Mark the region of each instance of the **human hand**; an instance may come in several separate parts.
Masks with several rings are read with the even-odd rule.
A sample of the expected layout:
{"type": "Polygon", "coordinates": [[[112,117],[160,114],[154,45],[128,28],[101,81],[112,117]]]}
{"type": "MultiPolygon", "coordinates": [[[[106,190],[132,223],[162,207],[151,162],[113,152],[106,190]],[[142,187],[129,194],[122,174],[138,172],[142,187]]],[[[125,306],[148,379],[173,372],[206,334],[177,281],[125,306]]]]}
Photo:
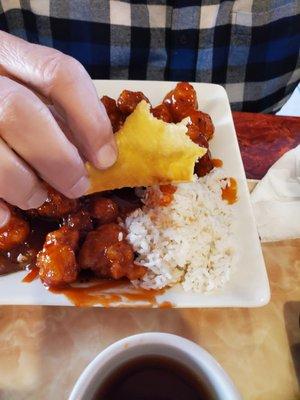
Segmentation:
{"type": "MultiPolygon", "coordinates": [[[[4,32],[0,32],[0,198],[22,209],[36,208],[46,200],[47,194],[39,178],[41,178],[69,198],[79,197],[85,193],[89,184],[83,160],[88,160],[98,168],[105,169],[116,161],[117,151],[110,122],[104,107],[100,101],[88,73],[78,61],[54,49],[32,44],[4,32]],[[51,104],[52,113],[44,102],[51,104]],[[55,119],[61,120],[59,125],[55,119]]],[[[6,224],[10,212],[4,202],[0,200],[0,227],[6,224]]]]}

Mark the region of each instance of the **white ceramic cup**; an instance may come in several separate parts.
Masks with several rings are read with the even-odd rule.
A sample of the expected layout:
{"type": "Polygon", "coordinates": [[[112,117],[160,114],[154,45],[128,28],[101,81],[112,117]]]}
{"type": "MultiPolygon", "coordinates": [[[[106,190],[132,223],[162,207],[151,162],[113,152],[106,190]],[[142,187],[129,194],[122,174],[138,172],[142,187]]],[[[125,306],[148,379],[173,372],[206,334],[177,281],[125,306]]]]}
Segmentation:
{"type": "Polygon", "coordinates": [[[113,344],[100,353],[87,367],[81,375],[76,383],[68,400],[92,400],[101,385],[120,365],[140,356],[151,355],[155,355],[164,356],[174,360],[186,366],[196,373],[207,386],[208,391],[211,395],[212,399],[221,400],[241,400],[241,397],[228,375],[211,355],[199,346],[192,342],[179,336],[163,333],[144,333],[125,338],[113,344]]]}

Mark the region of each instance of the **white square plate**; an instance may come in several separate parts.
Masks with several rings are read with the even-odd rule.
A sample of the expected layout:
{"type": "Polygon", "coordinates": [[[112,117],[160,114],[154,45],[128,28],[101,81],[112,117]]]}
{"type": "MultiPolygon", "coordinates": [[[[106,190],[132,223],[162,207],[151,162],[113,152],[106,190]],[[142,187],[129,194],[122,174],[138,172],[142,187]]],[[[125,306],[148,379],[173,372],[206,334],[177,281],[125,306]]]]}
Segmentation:
{"type": "MultiPolygon", "coordinates": [[[[232,272],[230,281],[221,289],[205,294],[186,292],[179,286],[168,290],[158,298],[159,302],[168,301],[178,308],[195,307],[256,307],[265,305],[269,301],[270,295],[269,285],[252,209],[244,170],[241,158],[228,99],[225,90],[219,85],[200,83],[193,83],[199,101],[199,109],[211,115],[215,128],[215,134],[210,146],[213,158],[222,159],[224,168],[228,176],[235,177],[238,182],[238,201],[235,206],[236,210],[235,233],[238,244],[238,264],[232,272]]],[[[0,277],[0,304],[41,305],[72,305],[65,296],[52,293],[46,290],[38,279],[29,284],[22,283],[22,278],[26,275],[25,271],[12,274],[0,277]]],[[[154,105],[160,103],[165,94],[173,88],[176,83],[172,82],[144,81],[118,81],[99,80],[93,81],[100,96],[105,95],[116,98],[123,89],[143,91],[154,105]]],[[[125,302],[120,305],[139,306],[135,303],[125,302]]]]}

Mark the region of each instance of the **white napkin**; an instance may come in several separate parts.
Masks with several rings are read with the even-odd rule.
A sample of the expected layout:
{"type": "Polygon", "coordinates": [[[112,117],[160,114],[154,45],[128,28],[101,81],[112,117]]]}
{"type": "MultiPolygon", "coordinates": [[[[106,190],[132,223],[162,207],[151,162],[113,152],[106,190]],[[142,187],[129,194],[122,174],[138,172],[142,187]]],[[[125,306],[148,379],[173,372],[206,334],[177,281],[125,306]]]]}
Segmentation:
{"type": "Polygon", "coordinates": [[[255,215],[259,234],[263,242],[276,241],[286,239],[300,238],[300,144],[297,147],[284,154],[269,170],[263,179],[256,186],[251,195],[255,215]]]}
{"type": "Polygon", "coordinates": [[[300,106],[299,108],[300,100],[300,82],[292,94],[289,98],[288,100],[276,114],[276,115],[291,116],[300,116],[300,106]]]}

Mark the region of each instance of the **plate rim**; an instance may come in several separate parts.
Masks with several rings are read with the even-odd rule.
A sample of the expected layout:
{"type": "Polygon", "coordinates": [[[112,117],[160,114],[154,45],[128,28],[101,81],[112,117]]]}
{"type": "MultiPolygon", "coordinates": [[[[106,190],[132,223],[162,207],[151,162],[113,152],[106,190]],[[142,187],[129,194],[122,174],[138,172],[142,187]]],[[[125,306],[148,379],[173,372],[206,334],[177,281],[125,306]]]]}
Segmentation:
{"type": "MultiPolygon", "coordinates": [[[[263,280],[261,287],[261,293],[253,299],[235,299],[221,302],[217,301],[206,304],[194,304],[184,305],[176,304],[173,308],[230,308],[234,307],[245,308],[255,308],[265,306],[270,300],[271,294],[269,281],[261,246],[259,239],[257,239],[259,243],[258,250],[261,263],[261,277],[263,280]]],[[[235,152],[241,166],[242,177],[243,185],[248,185],[239,147],[231,110],[227,93],[224,87],[220,85],[201,82],[189,82],[200,87],[212,87],[224,98],[231,128],[233,130],[235,142],[235,152]]],[[[51,299],[44,298],[39,301],[33,297],[26,295],[22,300],[5,298],[0,298],[0,305],[10,305],[51,306],[75,306],[65,298],[65,301],[60,302],[57,295],[51,294],[51,299]]],[[[178,82],[174,81],[157,81],[153,80],[149,81],[133,80],[113,80],[102,79],[98,80],[93,80],[94,84],[103,83],[111,85],[116,82],[120,90],[120,85],[129,85],[133,83],[136,85],[167,84],[173,87],[178,82]]],[[[251,203],[249,190],[247,186],[245,199],[247,202],[248,211],[252,220],[255,225],[255,219],[253,209],[251,203]]],[[[135,304],[125,304],[121,307],[131,308],[143,308],[135,304]]],[[[22,276],[26,275],[27,271],[20,271],[15,274],[20,276],[20,281],[22,280],[22,276]]],[[[208,296],[213,296],[215,293],[209,293],[208,296]]],[[[140,90],[147,91],[142,86],[140,90]]],[[[110,308],[120,307],[112,305],[110,308]]],[[[102,307],[100,304],[95,307],[102,307]]]]}

